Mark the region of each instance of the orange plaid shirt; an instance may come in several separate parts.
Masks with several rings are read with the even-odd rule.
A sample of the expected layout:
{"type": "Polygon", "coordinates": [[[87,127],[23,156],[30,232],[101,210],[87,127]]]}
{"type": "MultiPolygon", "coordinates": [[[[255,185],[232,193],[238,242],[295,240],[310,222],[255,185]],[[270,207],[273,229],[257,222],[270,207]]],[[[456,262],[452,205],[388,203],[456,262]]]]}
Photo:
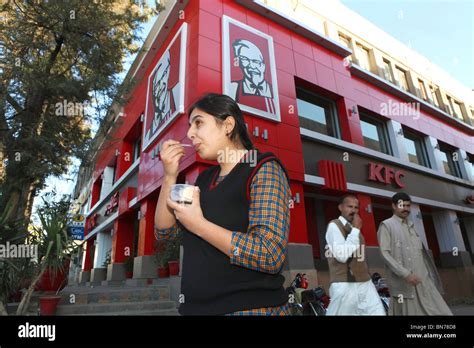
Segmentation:
{"type": "MultiPolygon", "coordinates": [[[[290,224],[290,207],[291,191],[283,169],[276,161],[267,161],[259,168],[251,183],[248,232],[244,233],[237,231],[232,231],[230,263],[257,271],[274,274],[279,273],[284,263],[290,224]]],[[[252,309],[230,313],[226,315],[290,315],[288,303],[278,306],[252,309]]],[[[161,230],[155,229],[155,235],[158,240],[165,240],[171,238],[178,229],[178,225],[176,224],[170,228],[161,230]]]]}

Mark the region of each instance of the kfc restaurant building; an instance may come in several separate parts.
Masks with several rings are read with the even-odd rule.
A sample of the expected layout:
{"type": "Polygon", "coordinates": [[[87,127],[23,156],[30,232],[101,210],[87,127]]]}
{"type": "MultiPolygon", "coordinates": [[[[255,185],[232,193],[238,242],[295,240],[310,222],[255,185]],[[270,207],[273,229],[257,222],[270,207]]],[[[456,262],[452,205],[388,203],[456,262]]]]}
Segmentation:
{"type": "MultiPolygon", "coordinates": [[[[81,282],[108,285],[125,281],[125,260],[134,257],[133,279],[127,282],[144,284],[157,277],[157,267],[154,262],[154,213],[163,177],[163,167],[157,155],[159,142],[170,138],[187,143],[187,108],[206,92],[226,93],[236,99],[242,108],[251,138],[260,151],[271,151],[283,161],[290,175],[292,193],[290,242],[285,270],[288,282],[296,272],[305,272],[313,285],[320,283],[328,290],[328,267],[324,253],[326,224],[338,216],[337,199],[345,192],[355,193],[359,199],[370,270],[383,272],[383,265],[378,251],[376,234],[379,222],[391,216],[390,197],[399,190],[409,193],[413,200],[411,216],[422,239],[435,257],[449,298],[464,297],[472,294],[472,258],[474,247],[473,156],[474,152],[472,104],[451,92],[446,94],[440,89],[429,95],[422,87],[432,88],[406,64],[402,70],[394,57],[381,57],[376,47],[369,48],[366,58],[357,38],[328,20],[325,34],[298,20],[274,1],[252,1],[192,0],[167,2],[144,45],[148,50],[137,57],[127,76],[138,81],[127,104],[114,114],[115,126],[96,154],[96,163],[88,184],[80,189],[90,192],[88,202],[83,206],[87,216],[81,282]],[[387,60],[389,69],[406,71],[406,76],[385,69],[387,60]],[[111,263],[105,262],[110,249],[111,263]]],[[[199,173],[213,163],[201,160],[192,148],[186,148],[186,155],[181,162],[178,182],[194,183],[199,173]]]]}

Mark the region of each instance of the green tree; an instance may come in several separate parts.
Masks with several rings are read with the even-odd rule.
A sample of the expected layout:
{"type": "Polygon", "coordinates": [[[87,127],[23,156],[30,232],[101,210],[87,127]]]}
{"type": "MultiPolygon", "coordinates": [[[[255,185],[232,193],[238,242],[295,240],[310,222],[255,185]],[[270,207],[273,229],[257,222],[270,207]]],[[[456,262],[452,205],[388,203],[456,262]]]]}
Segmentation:
{"type": "Polygon", "coordinates": [[[76,0],[24,0],[0,0],[0,140],[7,162],[0,188],[0,212],[5,212],[7,206],[11,207],[5,218],[6,223],[19,217],[23,222],[21,231],[24,235],[30,219],[33,199],[44,186],[45,180],[49,175],[59,176],[67,171],[73,157],[85,160],[91,137],[90,126],[94,118],[99,125],[106,117],[104,110],[110,110],[111,105],[123,102],[123,96],[130,87],[121,83],[119,75],[124,69],[123,63],[127,55],[137,53],[140,25],[148,19],[153,12],[145,3],[126,0],[96,0],[92,1],[76,0]],[[94,107],[92,113],[87,107],[88,103],[94,107]]]}

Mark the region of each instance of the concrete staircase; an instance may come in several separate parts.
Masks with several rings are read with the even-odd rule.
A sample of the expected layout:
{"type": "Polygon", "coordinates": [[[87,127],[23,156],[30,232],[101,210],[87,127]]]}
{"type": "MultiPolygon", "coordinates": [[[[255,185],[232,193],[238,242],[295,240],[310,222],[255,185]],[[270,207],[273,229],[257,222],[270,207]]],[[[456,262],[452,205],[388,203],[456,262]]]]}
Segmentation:
{"type": "Polygon", "coordinates": [[[99,286],[95,287],[75,286],[67,286],[61,293],[62,298],[57,308],[56,315],[153,315],[179,315],[176,306],[176,302],[170,299],[170,289],[169,285],[152,285],[142,286],[129,286],[125,285],[118,287],[111,287],[99,286]]]}

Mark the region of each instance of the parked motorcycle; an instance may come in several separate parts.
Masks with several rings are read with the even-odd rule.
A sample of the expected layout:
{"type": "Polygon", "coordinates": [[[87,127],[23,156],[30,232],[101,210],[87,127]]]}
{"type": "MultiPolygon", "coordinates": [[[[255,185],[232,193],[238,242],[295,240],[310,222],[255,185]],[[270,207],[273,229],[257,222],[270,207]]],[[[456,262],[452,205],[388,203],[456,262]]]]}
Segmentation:
{"type": "Polygon", "coordinates": [[[286,289],[289,295],[289,304],[293,315],[304,315],[325,316],[327,307],[329,304],[329,298],[322,287],[318,287],[313,289],[307,289],[308,285],[308,282],[305,274],[298,273],[292,282],[290,286],[286,289]]]}
{"type": "Polygon", "coordinates": [[[386,280],[382,278],[380,274],[376,272],[372,274],[371,278],[380,297],[384,308],[386,313],[388,314],[388,311],[390,303],[390,294],[388,286],[386,280]]]}

